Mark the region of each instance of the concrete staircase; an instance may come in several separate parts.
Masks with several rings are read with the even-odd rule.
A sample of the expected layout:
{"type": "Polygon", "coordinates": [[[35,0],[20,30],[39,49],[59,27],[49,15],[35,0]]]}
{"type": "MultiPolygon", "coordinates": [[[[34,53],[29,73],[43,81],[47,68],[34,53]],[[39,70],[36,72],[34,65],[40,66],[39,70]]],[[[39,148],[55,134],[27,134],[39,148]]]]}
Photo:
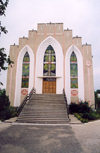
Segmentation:
{"type": "Polygon", "coordinates": [[[69,121],[67,113],[66,104],[64,99],[64,95],[62,94],[33,94],[30,99],[28,103],[26,103],[19,116],[17,120],[17,122],[25,123],[29,123],[46,124],[65,124],[69,121]]]}

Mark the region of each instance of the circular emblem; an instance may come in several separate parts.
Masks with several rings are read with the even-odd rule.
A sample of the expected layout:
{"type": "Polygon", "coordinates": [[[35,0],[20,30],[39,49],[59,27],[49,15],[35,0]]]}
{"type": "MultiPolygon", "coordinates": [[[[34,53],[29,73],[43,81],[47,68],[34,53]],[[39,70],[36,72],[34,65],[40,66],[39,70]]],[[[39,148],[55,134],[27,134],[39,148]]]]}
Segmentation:
{"type": "Polygon", "coordinates": [[[22,95],[27,95],[28,93],[29,92],[25,89],[24,89],[21,91],[22,95]]]}
{"type": "Polygon", "coordinates": [[[76,90],[72,90],[71,93],[72,96],[77,96],[78,95],[78,91],[76,90]]]}

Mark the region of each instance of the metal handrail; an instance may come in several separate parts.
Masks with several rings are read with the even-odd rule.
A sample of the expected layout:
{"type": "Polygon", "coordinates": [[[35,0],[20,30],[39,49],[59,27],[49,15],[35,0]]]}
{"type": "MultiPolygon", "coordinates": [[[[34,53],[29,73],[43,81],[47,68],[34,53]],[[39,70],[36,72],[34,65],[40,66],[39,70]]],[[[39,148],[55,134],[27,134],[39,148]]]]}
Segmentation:
{"type": "Polygon", "coordinates": [[[64,88],[63,90],[64,98],[65,99],[67,112],[68,118],[69,120],[69,106],[67,102],[67,99],[64,88]]]}
{"type": "Polygon", "coordinates": [[[17,110],[17,115],[19,115],[23,108],[26,103],[28,103],[32,95],[32,94],[36,94],[36,91],[34,87],[30,92],[24,99],[20,105],[17,110]]]}

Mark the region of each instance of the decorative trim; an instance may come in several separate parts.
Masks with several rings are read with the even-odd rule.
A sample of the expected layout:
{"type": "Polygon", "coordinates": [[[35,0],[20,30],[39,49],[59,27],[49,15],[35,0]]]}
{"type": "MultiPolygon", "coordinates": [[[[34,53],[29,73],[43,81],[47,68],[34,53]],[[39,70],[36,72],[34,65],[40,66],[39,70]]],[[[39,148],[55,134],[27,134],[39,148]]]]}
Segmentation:
{"type": "Polygon", "coordinates": [[[72,103],[71,102],[71,95],[70,80],[70,57],[73,51],[75,52],[77,58],[78,70],[78,97],[80,102],[81,100],[84,101],[84,80],[83,65],[83,58],[81,52],[76,46],[72,45],[71,48],[70,46],[66,53],[65,60],[65,90],[67,97],[68,104],[72,103]]]}
{"type": "Polygon", "coordinates": [[[34,77],[33,79],[34,73],[34,54],[32,49],[27,45],[23,48],[22,48],[20,52],[19,53],[17,63],[16,79],[16,84],[15,93],[14,106],[19,106],[20,105],[21,93],[21,86],[22,72],[22,66],[23,58],[26,52],[27,51],[29,55],[30,59],[30,63],[29,78],[29,83],[28,94],[30,92],[33,87],[33,83],[34,77]]]}
{"type": "Polygon", "coordinates": [[[35,84],[36,92],[38,93],[42,93],[42,80],[44,79],[37,77],[39,76],[43,76],[43,62],[44,54],[48,46],[51,45],[53,48],[55,52],[56,58],[56,76],[61,76],[61,78],[57,78],[56,81],[56,93],[58,94],[62,93],[64,85],[63,84],[63,53],[62,48],[60,44],[56,39],[51,36],[47,37],[45,40],[44,39],[41,43],[38,48],[36,56],[36,71],[35,84]]]}

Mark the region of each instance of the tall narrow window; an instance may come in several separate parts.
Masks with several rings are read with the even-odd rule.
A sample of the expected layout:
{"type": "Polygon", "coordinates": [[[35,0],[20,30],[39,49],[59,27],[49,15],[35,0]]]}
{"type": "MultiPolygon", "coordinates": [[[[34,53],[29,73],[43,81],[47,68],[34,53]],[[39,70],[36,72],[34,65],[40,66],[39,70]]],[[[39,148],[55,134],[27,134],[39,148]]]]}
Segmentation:
{"type": "Polygon", "coordinates": [[[43,75],[46,76],[56,76],[56,59],[55,52],[51,45],[49,45],[46,50],[44,55],[43,68],[43,75]]]}
{"type": "Polygon", "coordinates": [[[22,70],[22,82],[21,87],[24,88],[28,88],[29,84],[29,68],[30,60],[28,52],[26,52],[23,59],[22,70]]]}
{"type": "Polygon", "coordinates": [[[71,88],[78,88],[78,70],[77,59],[75,54],[74,51],[73,51],[70,58],[70,76],[71,82],[70,80],[71,84],[71,88]]]}

